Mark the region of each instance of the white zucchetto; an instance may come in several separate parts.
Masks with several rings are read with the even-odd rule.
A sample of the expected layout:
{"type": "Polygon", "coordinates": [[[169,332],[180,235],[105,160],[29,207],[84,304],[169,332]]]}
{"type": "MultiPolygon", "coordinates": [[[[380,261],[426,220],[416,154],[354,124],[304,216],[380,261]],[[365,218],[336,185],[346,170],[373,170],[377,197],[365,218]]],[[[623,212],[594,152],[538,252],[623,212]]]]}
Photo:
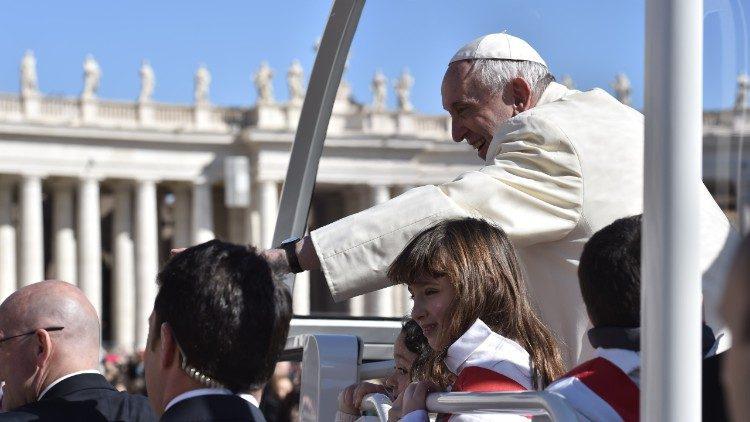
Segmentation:
{"type": "Polygon", "coordinates": [[[505,33],[494,33],[479,37],[459,49],[452,58],[449,63],[464,60],[491,59],[529,61],[538,63],[547,66],[545,62],[537,52],[525,41],[521,39],[505,33]]]}

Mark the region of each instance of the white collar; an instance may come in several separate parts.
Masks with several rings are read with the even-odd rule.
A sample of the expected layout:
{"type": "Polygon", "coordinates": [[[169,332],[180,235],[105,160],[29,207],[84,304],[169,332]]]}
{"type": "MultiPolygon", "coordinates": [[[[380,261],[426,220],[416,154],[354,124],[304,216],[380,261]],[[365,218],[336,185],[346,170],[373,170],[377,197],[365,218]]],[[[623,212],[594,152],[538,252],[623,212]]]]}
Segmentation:
{"type": "Polygon", "coordinates": [[[551,82],[547,86],[534,107],[515,116],[505,121],[493,136],[484,162],[488,165],[492,165],[500,150],[500,144],[510,132],[518,129],[518,119],[522,119],[518,116],[525,116],[531,111],[540,106],[557,101],[569,94],[580,92],[581,91],[571,90],[563,85],[556,82],[551,82]]]}
{"type": "Polygon", "coordinates": [[[237,395],[241,398],[254,405],[254,406],[259,408],[259,404],[256,398],[252,394],[246,393],[238,393],[237,395]]]}
{"type": "Polygon", "coordinates": [[[609,361],[620,369],[624,374],[629,374],[640,367],[640,356],[639,352],[624,349],[610,348],[600,348],[595,349],[595,355],[603,358],[609,361]]]}
{"type": "Polygon", "coordinates": [[[58,378],[48,385],[38,396],[37,401],[41,400],[46,393],[53,387],[66,379],[70,378],[77,375],[84,374],[100,374],[100,372],[96,370],[83,370],[81,371],[77,371],[63,376],[58,378]]]}
{"type": "MultiPolygon", "coordinates": [[[[515,350],[522,354],[524,360],[528,361],[528,354],[523,347],[516,342],[495,332],[480,319],[477,319],[464,334],[462,334],[448,349],[444,361],[449,370],[457,375],[460,371],[463,364],[485,343],[489,341],[497,346],[500,344],[511,348],[506,350],[515,350]]],[[[529,366],[527,362],[522,363],[513,361],[514,363],[526,368],[529,366]]],[[[510,359],[510,355],[505,357],[510,359]]]]}
{"type": "Polygon", "coordinates": [[[191,390],[180,394],[171,399],[166,406],[164,410],[165,412],[171,407],[177,403],[188,399],[200,396],[209,395],[230,395],[233,393],[229,390],[224,388],[201,388],[199,389],[191,390]]]}
{"type": "Polygon", "coordinates": [[[544,91],[535,105],[536,107],[559,100],[564,96],[570,92],[577,92],[577,91],[568,89],[568,88],[561,84],[553,81],[548,84],[544,91]]]}

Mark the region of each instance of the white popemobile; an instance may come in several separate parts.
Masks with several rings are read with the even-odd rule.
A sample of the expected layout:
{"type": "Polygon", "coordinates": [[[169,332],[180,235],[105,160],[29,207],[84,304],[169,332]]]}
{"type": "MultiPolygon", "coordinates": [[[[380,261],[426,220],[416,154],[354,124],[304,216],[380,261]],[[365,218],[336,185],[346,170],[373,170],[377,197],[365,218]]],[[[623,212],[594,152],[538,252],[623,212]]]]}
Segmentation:
{"type": "MultiPolygon", "coordinates": [[[[706,193],[700,182],[700,166],[702,97],[692,93],[701,92],[703,3],[697,0],[648,0],[646,8],[646,67],[645,134],[643,203],[644,217],[642,305],[643,322],[641,396],[641,419],[652,421],[699,421],[701,416],[700,352],[701,336],[701,253],[702,237],[698,230],[685,229],[700,226],[700,204],[706,201],[706,193]]],[[[294,318],[283,360],[302,360],[302,384],[300,411],[302,421],[334,421],[339,392],[350,383],[387,376],[392,367],[392,345],[401,326],[396,320],[320,319],[294,318]],[[350,335],[355,329],[359,336],[350,335]]],[[[348,51],[364,5],[365,0],[335,0],[317,55],[301,114],[282,195],[274,240],[275,246],[288,238],[299,238],[305,233],[308,210],[327,127],[348,51]]],[[[443,393],[429,395],[427,405],[429,412],[460,414],[503,412],[534,416],[534,420],[578,420],[574,411],[558,396],[545,392],[518,393],[443,393]]],[[[372,396],[365,400],[365,407],[375,411],[382,422],[387,419],[388,401],[382,396],[372,396]]],[[[725,239],[729,227],[723,224],[710,234],[725,239]]],[[[715,255],[716,250],[703,251],[715,255]]]]}

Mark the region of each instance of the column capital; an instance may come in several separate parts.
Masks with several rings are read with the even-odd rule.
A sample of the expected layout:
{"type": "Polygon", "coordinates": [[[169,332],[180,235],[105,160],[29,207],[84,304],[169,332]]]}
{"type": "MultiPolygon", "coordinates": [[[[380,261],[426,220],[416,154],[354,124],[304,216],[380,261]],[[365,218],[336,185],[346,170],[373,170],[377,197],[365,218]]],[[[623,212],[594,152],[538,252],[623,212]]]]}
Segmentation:
{"type": "Polygon", "coordinates": [[[211,180],[208,177],[204,175],[200,175],[191,181],[191,186],[211,184],[211,180]]]}
{"type": "Polygon", "coordinates": [[[135,180],[134,181],[134,185],[135,183],[136,187],[140,186],[151,185],[155,185],[157,184],[159,180],[155,178],[140,178],[135,180]]]}
{"type": "Polygon", "coordinates": [[[100,182],[106,178],[102,175],[96,174],[90,174],[86,173],[88,174],[82,174],[78,175],[78,180],[81,181],[93,181],[100,182]]]}
{"type": "Polygon", "coordinates": [[[19,175],[21,180],[33,180],[37,179],[40,180],[46,177],[47,175],[41,172],[25,172],[19,175]]]}

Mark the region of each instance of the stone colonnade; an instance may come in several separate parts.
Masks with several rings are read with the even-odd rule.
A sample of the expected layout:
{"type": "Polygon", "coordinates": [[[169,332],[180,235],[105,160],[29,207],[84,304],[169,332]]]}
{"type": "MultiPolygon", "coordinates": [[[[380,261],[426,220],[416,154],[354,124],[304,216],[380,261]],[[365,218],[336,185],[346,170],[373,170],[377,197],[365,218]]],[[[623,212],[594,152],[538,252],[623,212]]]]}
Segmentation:
{"type": "MultiPolygon", "coordinates": [[[[95,177],[65,178],[46,178],[40,175],[4,176],[0,177],[0,302],[18,288],[50,277],[66,281],[82,289],[101,317],[102,311],[102,233],[100,188],[103,181],[95,177]],[[48,193],[51,204],[51,232],[45,237],[43,215],[43,186],[48,193]],[[51,258],[49,268],[45,268],[45,239],[50,242],[51,258]]],[[[159,264],[159,241],[157,181],[145,179],[133,181],[105,181],[107,187],[111,188],[113,201],[112,226],[111,320],[113,344],[127,349],[145,346],[149,317],[157,290],[155,279],[159,264]]],[[[174,221],[172,247],[184,247],[214,238],[211,184],[200,178],[195,183],[168,183],[174,197],[173,210],[174,221]]],[[[252,209],[228,210],[247,214],[242,227],[247,227],[246,233],[234,234],[241,228],[229,227],[235,242],[260,244],[249,232],[252,226],[263,234],[262,247],[270,244],[276,217],[278,182],[265,182],[258,206],[252,209]]]]}
{"type": "MultiPolygon", "coordinates": [[[[105,183],[112,196],[112,234],[111,310],[112,344],[128,349],[145,346],[149,316],[157,290],[155,279],[159,264],[159,236],[157,187],[162,182],[148,179],[131,181],[103,179],[91,176],[75,178],[46,178],[40,175],[0,176],[0,301],[16,289],[49,277],[63,280],[81,287],[101,316],[103,298],[102,267],[101,185],[105,183]],[[51,232],[44,236],[43,187],[49,194],[51,217],[51,232]],[[50,266],[45,268],[45,240],[52,242],[50,266]]],[[[163,182],[172,194],[172,247],[184,247],[214,239],[214,212],[211,184],[203,178],[190,183],[163,182]]],[[[275,181],[258,181],[255,185],[251,208],[227,208],[229,242],[255,244],[262,248],[271,247],[278,206],[280,182],[275,181]]],[[[409,297],[404,286],[396,286],[356,298],[351,301],[350,313],[355,316],[401,316],[409,312],[409,297]]],[[[357,190],[345,212],[351,213],[386,201],[401,188],[369,184],[364,190],[357,190]]],[[[310,284],[308,272],[296,277],[294,297],[295,315],[310,314],[310,284]]]]}

